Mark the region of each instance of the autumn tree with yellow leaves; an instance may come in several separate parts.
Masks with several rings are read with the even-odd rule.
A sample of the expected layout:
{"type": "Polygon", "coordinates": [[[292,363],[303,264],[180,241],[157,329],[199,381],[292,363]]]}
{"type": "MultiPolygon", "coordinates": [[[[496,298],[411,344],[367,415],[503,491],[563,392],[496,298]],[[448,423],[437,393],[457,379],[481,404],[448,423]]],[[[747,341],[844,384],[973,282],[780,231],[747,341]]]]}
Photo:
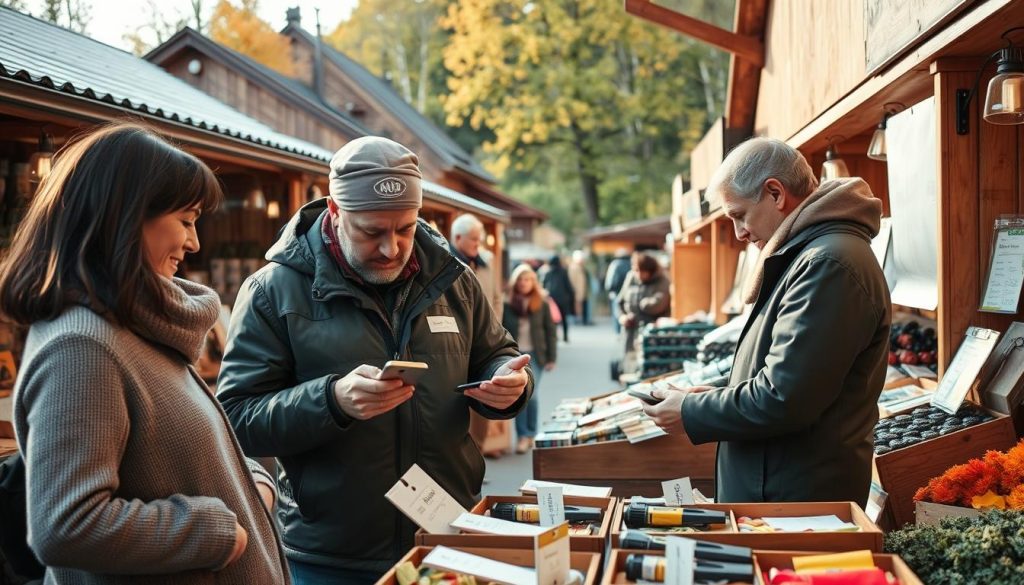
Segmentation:
{"type": "Polygon", "coordinates": [[[286,75],[293,75],[294,68],[289,41],[272,28],[269,23],[257,17],[258,0],[240,0],[240,7],[227,0],[220,0],[216,6],[210,20],[209,36],[214,41],[248,56],[260,63],[286,75]]]}
{"type": "MultiPolygon", "coordinates": [[[[442,23],[452,31],[443,62],[450,73],[444,105],[449,125],[467,124],[494,132],[494,139],[484,144],[490,169],[501,176],[518,175],[535,181],[541,169],[574,174],[589,225],[668,212],[671,177],[680,170],[679,154],[690,149],[723,108],[728,57],[678,34],[625,14],[621,0],[462,0],[450,4],[442,23]]],[[[733,3],[708,0],[686,0],[684,8],[717,11],[718,19],[731,20],[733,3]]]]}

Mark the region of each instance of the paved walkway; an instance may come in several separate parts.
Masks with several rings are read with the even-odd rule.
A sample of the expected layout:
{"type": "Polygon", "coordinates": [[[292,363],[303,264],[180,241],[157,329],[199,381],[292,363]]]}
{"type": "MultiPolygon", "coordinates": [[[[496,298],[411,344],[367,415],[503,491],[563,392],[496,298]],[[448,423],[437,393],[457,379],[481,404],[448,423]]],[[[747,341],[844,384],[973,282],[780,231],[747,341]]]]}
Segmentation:
{"type": "MultiPolygon", "coordinates": [[[[598,318],[595,325],[588,326],[570,325],[569,344],[559,341],[557,366],[554,371],[544,373],[537,395],[539,399],[539,420],[545,420],[559,401],[566,398],[598,395],[618,389],[618,385],[610,379],[609,361],[621,357],[620,344],[608,317],[598,318]]],[[[510,446],[510,454],[497,459],[487,459],[486,481],[482,489],[483,495],[515,495],[524,480],[532,477],[532,454],[516,455],[510,446]]]]}

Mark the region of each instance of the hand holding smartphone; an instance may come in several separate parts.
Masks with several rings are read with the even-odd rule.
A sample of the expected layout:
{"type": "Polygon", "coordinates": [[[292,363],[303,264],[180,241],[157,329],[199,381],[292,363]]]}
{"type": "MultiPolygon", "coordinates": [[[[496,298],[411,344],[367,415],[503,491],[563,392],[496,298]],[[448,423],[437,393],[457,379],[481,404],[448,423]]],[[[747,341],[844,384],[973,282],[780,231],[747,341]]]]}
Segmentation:
{"type": "Polygon", "coordinates": [[[475,382],[471,382],[457,386],[455,389],[455,392],[463,393],[467,390],[478,388],[485,381],[477,381],[475,382]]]}
{"type": "Polygon", "coordinates": [[[394,360],[386,363],[378,376],[379,380],[401,379],[405,385],[415,386],[426,373],[429,369],[429,365],[423,362],[402,361],[394,360]]]}

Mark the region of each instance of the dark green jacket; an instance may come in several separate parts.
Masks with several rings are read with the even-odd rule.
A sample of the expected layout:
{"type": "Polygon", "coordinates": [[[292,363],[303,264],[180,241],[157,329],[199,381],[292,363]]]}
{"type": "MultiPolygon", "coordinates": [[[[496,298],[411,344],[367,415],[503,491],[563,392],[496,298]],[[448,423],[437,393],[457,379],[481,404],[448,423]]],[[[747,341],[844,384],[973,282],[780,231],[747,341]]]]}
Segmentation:
{"type": "Polygon", "coordinates": [[[454,391],[459,383],[490,378],[502,364],[520,354],[484,298],[478,281],[449,253],[443,238],[422,221],[417,228],[414,251],[421,267],[394,319],[386,319],[365,290],[345,278],[325,246],[321,226],[326,205],[323,199],[306,205],[291,219],[278,242],[266,253],[269,264],[246,280],[235,304],[217,392],[245,452],[252,456],[277,457],[286,473],[279,514],[288,557],[307,562],[383,572],[413,545],[415,526],[383,496],[415,462],[467,508],[479,495],[485,464],[468,431],[470,407],[489,418],[511,418],[524,406],[532,389],[532,379],[522,399],[506,411],[497,412],[454,391]],[[425,361],[430,367],[411,400],[392,411],[366,421],[351,420],[331,403],[333,382],[363,363],[381,368],[390,359],[425,361]],[[426,316],[449,316],[455,318],[460,333],[431,333],[426,316]]]}
{"type": "Polygon", "coordinates": [[[890,302],[887,284],[870,246],[870,229],[858,223],[828,222],[805,229],[764,262],[764,280],[738,345],[728,387],[686,396],[682,404],[683,426],[694,444],[719,441],[717,469],[717,497],[721,502],[844,501],[866,502],[871,479],[873,428],[878,419],[876,402],[884,383],[890,320],[890,302]]]}
{"type": "MultiPolygon", "coordinates": [[[[547,364],[556,362],[557,352],[557,327],[551,318],[551,310],[546,299],[539,310],[529,313],[526,317],[530,323],[530,340],[535,356],[535,362],[530,362],[542,367],[547,364]]],[[[506,300],[504,304],[502,323],[506,330],[514,337],[518,335],[521,316],[514,310],[506,300]]]]}

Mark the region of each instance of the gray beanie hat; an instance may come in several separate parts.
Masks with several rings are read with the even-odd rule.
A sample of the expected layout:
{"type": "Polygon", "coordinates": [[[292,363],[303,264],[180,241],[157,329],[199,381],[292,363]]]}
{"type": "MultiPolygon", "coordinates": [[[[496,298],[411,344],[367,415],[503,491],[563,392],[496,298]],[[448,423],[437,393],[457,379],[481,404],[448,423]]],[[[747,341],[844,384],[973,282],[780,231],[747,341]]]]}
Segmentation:
{"type": "Polygon", "coordinates": [[[330,196],[342,210],[351,211],[417,209],[422,208],[421,174],[419,170],[417,156],[401,144],[386,138],[375,136],[368,136],[352,140],[337,151],[330,162],[329,189],[330,196]]]}

